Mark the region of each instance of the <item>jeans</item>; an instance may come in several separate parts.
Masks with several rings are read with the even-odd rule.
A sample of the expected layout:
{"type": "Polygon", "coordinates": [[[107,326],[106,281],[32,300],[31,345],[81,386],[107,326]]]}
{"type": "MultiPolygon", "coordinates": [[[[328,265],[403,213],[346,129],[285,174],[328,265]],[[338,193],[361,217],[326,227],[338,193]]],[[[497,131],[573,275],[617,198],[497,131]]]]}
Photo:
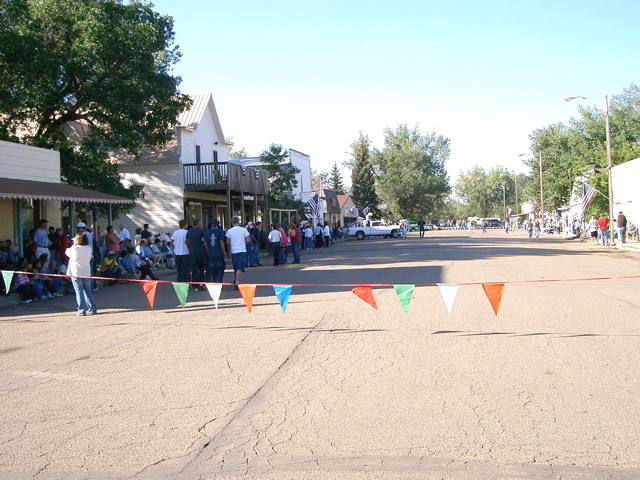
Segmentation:
{"type": "Polygon", "coordinates": [[[223,283],[224,272],[226,267],[226,263],[224,257],[207,257],[208,263],[207,268],[206,281],[208,282],[223,283]]]}
{"type": "Polygon", "coordinates": [[[190,252],[189,257],[189,265],[191,273],[192,281],[199,283],[204,282],[205,274],[205,254],[204,250],[199,252],[190,252]]]}
{"type": "Polygon", "coordinates": [[[257,243],[253,243],[253,242],[248,245],[249,249],[249,265],[251,266],[255,266],[259,264],[259,244],[257,243]]]}
{"type": "Polygon", "coordinates": [[[300,256],[299,252],[300,246],[300,242],[291,242],[291,247],[293,254],[293,263],[300,263],[300,256]]]}
{"type": "Polygon", "coordinates": [[[178,255],[174,258],[176,259],[177,275],[177,282],[189,282],[190,278],[189,261],[189,255],[178,255]]]}
{"type": "Polygon", "coordinates": [[[76,296],[76,300],[78,308],[77,315],[84,315],[87,309],[93,313],[97,313],[97,308],[94,301],[92,290],[92,280],[87,278],[70,277],[73,285],[76,296]]]}
{"type": "Polygon", "coordinates": [[[281,244],[280,245],[280,250],[279,248],[280,256],[280,263],[282,264],[286,264],[287,262],[287,257],[286,246],[281,244]]]}
{"type": "Polygon", "coordinates": [[[280,243],[278,242],[271,242],[270,245],[270,249],[274,260],[274,264],[272,265],[276,266],[280,264],[280,251],[279,253],[280,247],[280,243]]]}
{"type": "Polygon", "coordinates": [[[600,230],[599,233],[600,238],[601,237],[603,247],[604,246],[609,246],[610,232],[609,230],[600,230]]]}
{"type": "Polygon", "coordinates": [[[118,267],[115,271],[111,268],[109,268],[102,272],[102,276],[106,278],[114,279],[116,280],[111,280],[110,279],[109,284],[115,284],[120,277],[121,275],[121,271],[118,267]]]}
{"type": "Polygon", "coordinates": [[[305,237],[305,248],[311,250],[312,248],[312,237],[305,237]]]}

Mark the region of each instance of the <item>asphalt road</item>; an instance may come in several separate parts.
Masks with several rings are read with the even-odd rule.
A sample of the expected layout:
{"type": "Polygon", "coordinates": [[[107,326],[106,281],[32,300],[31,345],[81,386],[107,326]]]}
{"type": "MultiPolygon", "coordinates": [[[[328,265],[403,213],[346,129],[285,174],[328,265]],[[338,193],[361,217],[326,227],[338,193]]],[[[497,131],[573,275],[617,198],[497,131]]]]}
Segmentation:
{"type": "Polygon", "coordinates": [[[606,249],[554,238],[527,239],[521,232],[507,237],[499,229],[488,233],[428,232],[426,238],[346,240],[326,249],[302,253],[302,264],[271,267],[266,257],[262,267],[248,269],[242,280],[251,284],[296,284],[285,316],[270,286],[258,286],[251,314],[237,291],[223,289],[218,311],[206,292],[191,293],[183,310],[170,284],[160,284],[153,311],[137,284],[106,287],[96,294],[99,316],[75,317],[73,297],[2,309],[0,317],[0,479],[238,478],[267,479],[527,479],[640,479],[640,278],[617,278],[640,275],[640,253],[606,249]],[[506,282],[499,313],[496,317],[482,289],[481,282],[506,282]],[[448,313],[435,283],[461,283],[452,312],[448,313]],[[391,284],[416,285],[406,316],[391,284]],[[373,285],[377,311],[352,293],[350,284],[373,285]]]}

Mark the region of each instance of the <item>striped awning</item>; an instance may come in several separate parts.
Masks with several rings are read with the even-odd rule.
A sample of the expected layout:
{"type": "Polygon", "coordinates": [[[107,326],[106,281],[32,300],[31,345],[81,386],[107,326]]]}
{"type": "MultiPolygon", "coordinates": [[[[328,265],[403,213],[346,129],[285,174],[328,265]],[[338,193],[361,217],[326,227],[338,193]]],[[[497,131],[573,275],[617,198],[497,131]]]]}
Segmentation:
{"type": "Polygon", "coordinates": [[[130,204],[134,203],[132,200],[121,197],[85,189],[64,184],[3,178],[0,178],[0,199],[27,199],[57,201],[61,202],[65,201],[79,203],[130,204]]]}

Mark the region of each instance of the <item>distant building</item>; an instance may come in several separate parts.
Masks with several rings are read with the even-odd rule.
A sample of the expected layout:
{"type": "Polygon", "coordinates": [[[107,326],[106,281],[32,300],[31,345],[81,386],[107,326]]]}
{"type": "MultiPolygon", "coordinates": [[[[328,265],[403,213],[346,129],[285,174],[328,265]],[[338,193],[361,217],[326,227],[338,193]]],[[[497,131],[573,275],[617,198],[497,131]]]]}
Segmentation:
{"type": "Polygon", "coordinates": [[[628,222],[632,222],[636,227],[640,225],[640,192],[638,184],[640,177],[640,158],[638,158],[613,167],[611,169],[614,205],[613,212],[616,218],[621,210],[625,215],[628,222]]]}
{"type": "MultiPolygon", "coordinates": [[[[304,202],[308,201],[311,197],[311,177],[310,156],[290,148],[286,158],[285,163],[290,164],[298,168],[301,171],[295,176],[299,184],[290,191],[285,193],[291,197],[304,202]]],[[[245,157],[236,159],[229,159],[230,162],[249,167],[261,167],[261,162],[260,157],[245,157]]]]}

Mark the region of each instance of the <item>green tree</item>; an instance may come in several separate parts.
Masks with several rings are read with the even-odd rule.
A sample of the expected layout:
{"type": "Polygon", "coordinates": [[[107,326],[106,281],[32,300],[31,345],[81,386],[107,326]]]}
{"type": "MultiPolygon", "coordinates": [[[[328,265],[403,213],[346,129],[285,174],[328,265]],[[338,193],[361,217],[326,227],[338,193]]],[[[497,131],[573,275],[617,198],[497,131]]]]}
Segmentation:
{"type": "Polygon", "coordinates": [[[335,161],[331,171],[329,174],[327,182],[327,187],[331,190],[335,191],[337,194],[342,195],[346,194],[346,189],[344,186],[342,176],[338,167],[337,163],[335,161]]]}
{"type": "MultiPolygon", "coordinates": [[[[247,158],[248,156],[245,148],[241,147],[240,149],[236,150],[232,144],[229,148],[228,153],[228,157],[234,159],[247,158]]],[[[227,143],[232,143],[232,138],[227,139],[227,143]]]]}
{"type": "Polygon", "coordinates": [[[450,151],[449,140],[435,133],[421,135],[417,126],[412,129],[400,124],[395,130],[385,129],[385,145],[382,151],[375,151],[372,157],[372,163],[376,172],[376,190],[389,215],[395,219],[406,218],[430,218],[444,207],[445,201],[451,190],[447,174],[444,166],[450,151]]]}
{"type": "Polygon", "coordinates": [[[46,148],[60,149],[62,179],[66,183],[134,199],[141,195],[142,186],[122,186],[116,165],[109,164],[108,155],[111,150],[122,150],[137,157],[144,146],[159,147],[171,138],[179,113],[190,106],[191,100],[177,90],[181,78],[170,75],[170,70],[180,57],[177,47],[173,47],[174,34],[172,18],[153,11],[151,4],[134,1],[125,5],[116,0],[0,0],[0,138],[46,148]],[[78,130],[85,130],[85,135],[78,135],[78,130]]]}
{"type": "Polygon", "coordinates": [[[351,196],[355,204],[361,211],[365,208],[369,207],[370,211],[376,216],[380,214],[379,205],[379,199],[376,192],[375,185],[375,176],[371,160],[371,145],[368,137],[359,132],[359,138],[351,144],[351,148],[352,164],[352,171],[351,178],[352,182],[351,191],[351,196]]]}
{"type": "Polygon", "coordinates": [[[262,151],[259,157],[261,165],[268,173],[269,177],[269,201],[284,205],[293,205],[298,203],[291,198],[291,190],[299,184],[295,175],[301,171],[288,161],[288,151],[278,144],[270,144],[269,148],[262,151]]]}
{"type": "MultiPolygon", "coordinates": [[[[602,192],[607,192],[608,187],[605,114],[604,109],[593,104],[578,107],[579,118],[572,118],[568,125],[559,123],[535,130],[530,136],[532,156],[523,162],[531,168],[531,182],[524,191],[525,196],[534,198],[540,204],[540,161],[542,164],[542,179],[545,210],[558,208],[567,204],[571,197],[572,189],[582,185],[576,185],[575,178],[583,178],[590,184],[602,192]]],[[[610,104],[610,120],[612,155],[612,165],[618,165],[627,161],[640,157],[640,89],[633,84],[620,95],[612,97],[610,104]]],[[[587,212],[594,213],[608,212],[608,200],[597,194],[587,212]]]]}
{"type": "Polygon", "coordinates": [[[463,208],[459,211],[462,218],[474,216],[483,218],[492,217],[504,218],[504,194],[508,193],[507,206],[512,205],[515,197],[515,192],[511,198],[511,191],[507,189],[509,179],[505,176],[506,170],[502,167],[494,167],[488,173],[481,167],[475,166],[459,176],[455,186],[455,191],[463,208]],[[504,193],[501,185],[506,187],[504,193]]]}

